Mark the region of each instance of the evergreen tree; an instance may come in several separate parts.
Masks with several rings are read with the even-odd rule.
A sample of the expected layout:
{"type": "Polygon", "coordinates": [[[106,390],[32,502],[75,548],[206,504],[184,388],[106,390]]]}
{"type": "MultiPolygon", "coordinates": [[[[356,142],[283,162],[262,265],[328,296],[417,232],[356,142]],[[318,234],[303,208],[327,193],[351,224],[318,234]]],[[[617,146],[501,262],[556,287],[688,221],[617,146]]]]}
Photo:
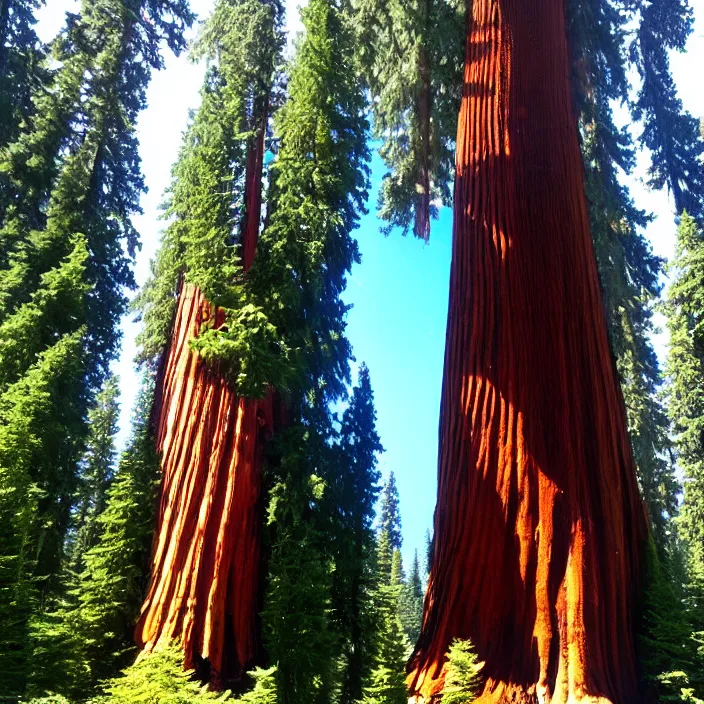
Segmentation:
{"type": "Polygon", "coordinates": [[[231,702],[235,700],[227,693],[218,694],[209,690],[207,686],[194,679],[194,673],[183,669],[183,655],[181,649],[176,646],[169,646],[156,650],[141,657],[132,665],[126,668],[121,676],[109,680],[104,687],[106,696],[96,699],[101,704],[178,704],[203,704],[207,702],[231,702]]]}
{"type": "Polygon", "coordinates": [[[53,690],[72,697],[89,695],[101,679],[114,675],[128,663],[134,652],[133,631],[146,586],[147,560],[153,532],[154,504],[158,479],[158,464],[149,427],[153,382],[145,382],[135,408],[131,440],[121,458],[114,479],[106,493],[106,509],[95,518],[96,543],[83,554],[83,569],[55,609],[38,617],[33,630],[34,649],[32,654],[30,688],[33,695],[53,690]]]}
{"type": "Polygon", "coordinates": [[[642,84],[632,111],[635,120],[642,121],[643,129],[638,141],[650,152],[649,186],[659,189],[667,187],[673,197],[676,213],[687,212],[701,224],[704,220],[704,140],[699,133],[699,121],[683,109],[670,69],[669,50],[683,50],[693,27],[693,12],[688,2],[674,0],[667,2],[642,2],[636,3],[639,17],[638,30],[630,47],[630,56],[640,76],[642,84]]]}
{"type": "Polygon", "coordinates": [[[83,567],[83,559],[85,552],[95,545],[98,535],[98,518],[105,509],[107,491],[113,477],[116,454],[114,438],[118,430],[119,406],[119,379],[113,375],[109,377],[96,397],[96,402],[89,412],[87,420],[89,428],[86,446],[79,468],[77,499],[74,506],[66,549],[68,568],[74,572],[80,572],[83,567]]]}
{"type": "Polygon", "coordinates": [[[473,701],[477,694],[481,681],[478,659],[471,641],[455,639],[451,644],[447,654],[447,660],[445,678],[441,700],[445,704],[463,704],[473,701]]]}
{"type": "MultiPolygon", "coordinates": [[[[364,691],[363,701],[367,704],[401,704],[407,702],[408,696],[405,681],[405,666],[410,645],[405,637],[399,616],[399,603],[402,587],[400,580],[400,561],[397,557],[395,561],[394,581],[389,583],[381,573],[378,578],[375,602],[376,606],[376,644],[373,668],[364,691]]],[[[379,549],[381,554],[382,545],[379,549]]]]}
{"type": "MultiPolygon", "coordinates": [[[[305,31],[291,66],[287,100],[274,119],[280,147],[272,168],[266,221],[247,283],[288,350],[289,426],[279,438],[277,454],[270,462],[271,496],[269,514],[271,539],[270,582],[263,615],[269,652],[277,667],[278,692],[282,702],[323,701],[332,696],[339,654],[332,629],[334,541],[330,542],[331,514],[326,492],[333,498],[340,454],[330,406],[346,394],[351,349],[344,335],[346,305],[339,299],[352,263],[360,259],[352,233],[362,212],[367,186],[367,127],[362,93],[357,83],[351,33],[337,5],[329,0],[312,0],[301,13],[305,31]]],[[[373,475],[376,441],[359,450],[360,473],[373,475]]],[[[358,499],[363,507],[373,501],[373,488],[360,485],[358,499]]],[[[352,442],[355,419],[347,415],[345,437],[352,442]]],[[[365,389],[366,399],[356,399],[369,417],[371,396],[365,389]]],[[[369,520],[362,514],[362,529],[369,520]]]]}
{"type": "Polygon", "coordinates": [[[394,473],[392,469],[382,491],[382,499],[380,515],[380,533],[387,532],[389,537],[389,542],[392,550],[400,549],[402,545],[401,520],[399,506],[399,496],[394,473]]]}
{"type": "Polygon", "coordinates": [[[430,219],[437,216],[437,200],[450,204],[454,165],[453,149],[462,82],[461,70],[464,48],[465,24],[465,3],[454,0],[355,0],[352,4],[357,32],[357,48],[364,78],[370,90],[374,137],[382,142],[380,154],[388,170],[383,179],[379,196],[379,216],[387,221],[386,233],[396,226],[401,227],[405,235],[412,226],[415,236],[428,240],[430,232],[430,219]]]}
{"type": "Polygon", "coordinates": [[[375,543],[372,525],[380,475],[377,468],[378,454],[383,451],[375,426],[376,415],[368,367],[363,364],[359,368],[357,384],[342,417],[339,441],[339,470],[332,480],[331,493],[332,505],[335,565],[332,589],[332,618],[341,639],[342,661],[340,700],[345,703],[359,701],[362,695],[362,684],[369,672],[373,643],[374,617],[372,607],[373,585],[373,568],[375,543]]]}
{"type": "MultiPolygon", "coordinates": [[[[21,416],[25,431],[23,441],[0,459],[0,487],[13,502],[2,506],[2,522],[12,534],[3,545],[0,560],[14,572],[0,609],[12,611],[11,622],[24,630],[29,614],[57,590],[62,546],[69,522],[71,499],[76,489],[77,467],[87,429],[86,414],[116,352],[119,340],[118,320],[125,310],[125,289],[133,284],[129,263],[138,243],[130,217],[139,210],[138,199],[143,189],[134,125],[138,113],[145,103],[145,92],[151,69],[161,67],[160,43],[164,41],[176,51],[183,47],[182,29],[193,19],[183,0],[159,2],[106,0],[83,3],[80,15],[69,15],[67,27],[55,44],[54,58],[58,63],[50,89],[36,91],[33,114],[16,141],[1,153],[0,166],[9,203],[0,230],[0,404],[4,433],[18,432],[9,419],[21,416]]],[[[13,664],[25,649],[26,641],[1,653],[0,670],[13,673],[16,683],[8,692],[21,692],[25,674],[13,664]]]]}
{"type": "Polygon", "coordinates": [[[678,524],[679,532],[685,545],[688,602],[700,642],[704,633],[704,331],[702,312],[704,308],[704,241],[694,219],[685,212],[678,227],[676,255],[672,263],[673,278],[669,290],[666,308],[670,338],[670,347],[667,367],[669,411],[674,432],[679,465],[684,476],[684,494],[678,524]]]}
{"type": "MultiPolygon", "coordinates": [[[[33,12],[42,4],[41,0],[5,0],[0,6],[0,149],[15,140],[23,122],[29,117],[31,110],[31,95],[40,79],[39,64],[42,54],[34,27],[36,20],[33,12]]],[[[4,209],[0,195],[0,213],[4,209]]]]}
{"type": "Polygon", "coordinates": [[[410,573],[404,585],[400,601],[400,616],[404,631],[410,643],[415,644],[419,636],[422,619],[424,592],[419,559],[416,549],[410,573]]]}

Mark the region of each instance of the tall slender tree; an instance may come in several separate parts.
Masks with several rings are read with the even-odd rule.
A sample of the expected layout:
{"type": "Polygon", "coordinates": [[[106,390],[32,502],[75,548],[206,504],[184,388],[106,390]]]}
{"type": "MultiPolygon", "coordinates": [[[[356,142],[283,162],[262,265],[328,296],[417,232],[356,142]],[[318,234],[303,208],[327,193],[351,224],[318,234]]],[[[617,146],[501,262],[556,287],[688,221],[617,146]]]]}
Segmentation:
{"type": "Polygon", "coordinates": [[[361,700],[363,683],[368,676],[373,652],[374,617],[372,600],[374,584],[374,551],[376,546],[372,526],[376,501],[378,497],[380,473],[377,468],[378,454],[383,451],[376,429],[376,415],[369,371],[363,363],[359,369],[357,383],[342,417],[339,442],[340,450],[338,471],[333,476],[330,495],[332,500],[331,512],[335,528],[335,568],[332,586],[332,618],[341,639],[342,661],[340,699],[347,704],[361,700]]]}
{"type": "MultiPolygon", "coordinates": [[[[116,352],[119,339],[118,321],[126,307],[125,288],[133,285],[129,264],[138,242],[130,217],[139,210],[138,200],[143,187],[134,128],[136,116],[145,103],[145,91],[152,69],[161,67],[161,41],[178,51],[183,47],[183,28],[193,19],[182,0],[155,2],[106,0],[82,3],[80,15],[69,15],[66,29],[55,43],[54,56],[58,63],[49,89],[37,89],[32,115],[26,120],[16,141],[3,151],[0,165],[7,202],[0,230],[0,410],[5,441],[1,442],[0,479],[3,494],[2,521],[11,535],[2,548],[2,561],[12,564],[13,578],[4,596],[18,626],[57,586],[63,540],[69,521],[70,499],[76,487],[77,467],[87,429],[86,414],[116,352]],[[20,606],[17,588],[25,595],[20,606]],[[21,437],[10,439],[18,431],[22,425],[21,437]]],[[[14,662],[25,650],[25,643],[14,643],[5,654],[14,662]]],[[[2,662],[2,671],[12,670],[19,687],[23,681],[22,670],[2,662]]]]}
{"type": "Polygon", "coordinates": [[[372,106],[374,136],[382,141],[380,153],[388,170],[383,179],[379,197],[379,216],[389,222],[385,232],[399,226],[405,234],[411,227],[415,235],[428,240],[431,218],[437,216],[438,201],[450,203],[453,172],[452,140],[460,97],[465,5],[461,0],[353,0],[357,31],[357,48],[365,80],[375,97],[372,106]]]}
{"type": "Polygon", "coordinates": [[[84,453],[80,465],[76,498],[72,509],[73,513],[64,549],[69,569],[78,573],[83,569],[83,559],[86,552],[95,545],[99,535],[98,518],[105,511],[107,492],[115,471],[116,451],[114,443],[118,430],[119,408],[119,379],[115,376],[110,376],[97,396],[94,406],[90,409],[87,419],[89,430],[84,453]]]}

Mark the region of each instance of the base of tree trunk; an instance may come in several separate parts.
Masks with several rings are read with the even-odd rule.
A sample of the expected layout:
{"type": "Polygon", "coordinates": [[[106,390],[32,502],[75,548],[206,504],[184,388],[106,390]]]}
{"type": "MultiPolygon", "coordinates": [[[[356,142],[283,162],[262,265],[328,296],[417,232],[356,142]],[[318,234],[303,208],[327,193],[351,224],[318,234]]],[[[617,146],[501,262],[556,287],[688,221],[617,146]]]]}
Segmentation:
{"type": "Polygon", "coordinates": [[[224,316],[207,303],[198,289],[186,283],[180,292],[170,345],[157,381],[154,410],[157,449],[161,454],[162,480],[160,503],[152,557],[150,586],[136,630],[137,643],[148,650],[163,642],[178,642],[183,646],[186,667],[197,667],[215,686],[237,679],[256,656],[258,645],[256,617],[261,608],[259,590],[261,505],[260,498],[262,434],[272,428],[272,397],[262,400],[238,398],[229,384],[210,368],[189,348],[189,341],[198,334],[204,321],[215,315],[215,326],[222,324],[224,316]]]}

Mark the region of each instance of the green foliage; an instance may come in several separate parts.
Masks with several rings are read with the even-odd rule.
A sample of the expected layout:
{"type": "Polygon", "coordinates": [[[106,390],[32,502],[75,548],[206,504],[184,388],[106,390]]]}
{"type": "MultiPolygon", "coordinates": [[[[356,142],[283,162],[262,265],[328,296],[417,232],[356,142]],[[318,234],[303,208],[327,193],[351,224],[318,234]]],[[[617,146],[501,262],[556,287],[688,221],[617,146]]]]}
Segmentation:
{"type": "Polygon", "coordinates": [[[473,701],[477,694],[481,683],[480,666],[477,655],[470,640],[454,639],[451,644],[447,654],[447,660],[444,683],[441,700],[445,704],[463,704],[473,701]]]}
{"type": "Polygon", "coordinates": [[[402,586],[398,584],[391,584],[380,582],[377,588],[376,597],[377,637],[373,667],[362,700],[366,704],[406,704],[408,696],[405,680],[405,668],[409,647],[399,617],[399,602],[402,586]]]}
{"type": "Polygon", "coordinates": [[[105,510],[95,518],[96,543],[83,554],[83,570],[69,581],[67,594],[54,607],[36,618],[32,630],[33,652],[29,691],[38,694],[51,690],[73,697],[89,695],[100,680],[113,675],[130,660],[134,651],[132,635],[146,587],[147,567],[153,529],[155,502],[159,467],[149,427],[153,382],[146,382],[141,392],[134,413],[132,437],[120,460],[115,476],[107,492],[105,510]]]}
{"type": "MultiPolygon", "coordinates": [[[[207,702],[232,702],[236,701],[228,692],[220,693],[209,691],[207,686],[195,680],[193,671],[184,670],[182,650],[176,645],[171,645],[140,656],[134,664],[125,669],[121,676],[109,680],[104,686],[105,695],[94,701],[100,704],[203,704],[207,702]]],[[[263,699],[250,701],[267,701],[263,699]]]]}
{"type": "Polygon", "coordinates": [[[77,573],[82,570],[85,552],[95,545],[98,538],[98,517],[105,511],[107,491],[113,478],[116,455],[114,444],[114,438],[118,430],[119,406],[119,379],[112,374],[107,380],[98,394],[94,405],[89,411],[87,420],[89,429],[85,450],[79,467],[78,488],[69,531],[65,541],[66,558],[70,570],[77,573]]]}
{"type": "MultiPolygon", "coordinates": [[[[12,627],[5,630],[0,647],[0,690],[11,695],[23,693],[28,675],[29,636],[64,595],[61,581],[62,553],[71,518],[70,509],[77,488],[79,463],[87,430],[87,414],[117,352],[120,338],[118,323],[126,307],[126,289],[134,285],[130,266],[138,241],[130,217],[139,210],[139,198],[143,188],[134,124],[144,103],[151,69],[161,67],[161,41],[177,51],[184,47],[183,28],[193,20],[184,0],[85,0],[79,14],[68,14],[66,28],[52,45],[52,54],[38,84],[31,78],[21,90],[32,92],[32,106],[16,105],[21,122],[10,126],[11,141],[0,153],[0,428],[0,518],[4,538],[0,554],[0,569],[6,572],[0,599],[0,611],[12,627]]],[[[10,65],[3,61],[20,59],[13,43],[20,35],[27,40],[26,57],[36,51],[29,13],[34,3],[4,2],[0,14],[0,104],[10,65]]]]}
{"type": "Polygon", "coordinates": [[[325,701],[331,692],[334,672],[334,636],[331,630],[331,582],[332,564],[327,537],[322,527],[325,519],[323,510],[326,486],[322,477],[328,474],[325,462],[332,459],[325,438],[313,424],[308,428],[300,424],[285,431],[279,444],[283,451],[276,467],[276,481],[271,491],[268,519],[272,540],[267,592],[263,614],[267,646],[271,658],[277,665],[278,692],[282,702],[325,701]]]}
{"type": "Polygon", "coordinates": [[[411,644],[415,644],[419,635],[422,622],[424,594],[418,553],[416,549],[410,573],[404,585],[400,600],[400,617],[406,636],[411,644]]]}
{"type": "Polygon", "coordinates": [[[704,660],[693,630],[692,623],[682,604],[681,598],[668,575],[661,565],[653,540],[648,545],[646,585],[644,604],[644,629],[641,638],[641,659],[644,666],[646,677],[659,701],[680,701],[698,704],[704,696],[704,660]]]}
{"type": "Polygon", "coordinates": [[[353,0],[352,6],[357,38],[356,44],[361,71],[371,93],[371,106],[375,139],[381,140],[380,153],[388,171],[383,180],[379,197],[379,216],[388,221],[387,233],[397,225],[406,234],[412,225],[415,236],[428,240],[430,229],[430,217],[437,217],[437,200],[449,205],[454,174],[454,143],[461,92],[466,28],[465,21],[465,3],[454,0],[353,0]]]}
{"type": "Polygon", "coordinates": [[[691,7],[681,0],[669,0],[665,2],[638,2],[639,26],[630,48],[631,58],[640,76],[642,84],[632,111],[635,120],[641,120],[644,126],[639,141],[650,153],[649,186],[659,189],[666,187],[672,194],[678,215],[685,211],[704,225],[704,139],[700,136],[698,120],[683,109],[670,69],[669,50],[683,50],[688,37],[692,33],[694,19],[691,7]]]}
{"type": "Polygon", "coordinates": [[[216,330],[207,320],[201,334],[191,345],[209,362],[219,362],[219,369],[247,396],[263,396],[268,385],[285,386],[290,372],[289,348],[244,280],[241,261],[242,232],[246,216],[245,199],[248,155],[262,121],[266,121],[283,42],[281,5],[275,1],[254,0],[222,1],[217,4],[196,45],[196,56],[206,59],[208,66],[201,104],[190,125],[173,172],[164,217],[170,219],[150,280],[135,303],[146,323],[139,339],[141,360],[155,365],[168,340],[177,291],[185,280],[199,287],[209,302],[225,311],[226,323],[216,330]]]}
{"type": "Polygon", "coordinates": [[[370,671],[374,637],[374,614],[372,601],[374,589],[374,558],[375,544],[372,524],[379,487],[378,454],[383,451],[376,429],[376,415],[368,367],[362,363],[359,369],[357,384],[353,390],[348,406],[343,413],[339,436],[339,453],[335,459],[336,470],[331,473],[328,507],[332,524],[330,532],[335,566],[332,582],[332,624],[340,640],[341,654],[341,684],[340,701],[344,704],[358,701],[362,695],[362,686],[370,671]]]}

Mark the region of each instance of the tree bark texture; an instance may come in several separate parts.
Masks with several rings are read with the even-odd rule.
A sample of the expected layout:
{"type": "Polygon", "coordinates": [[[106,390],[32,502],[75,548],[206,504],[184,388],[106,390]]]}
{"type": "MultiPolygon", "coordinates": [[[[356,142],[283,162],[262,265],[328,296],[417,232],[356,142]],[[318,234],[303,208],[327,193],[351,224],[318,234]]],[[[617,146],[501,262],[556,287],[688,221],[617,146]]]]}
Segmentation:
{"type": "MultiPolygon", "coordinates": [[[[260,587],[261,468],[263,444],[275,426],[273,391],[263,400],[238,397],[228,381],[190,349],[189,341],[198,335],[204,323],[212,318],[216,329],[225,322],[225,313],[209,304],[196,286],[186,283],[181,286],[169,345],[162,363],[155,392],[154,417],[157,450],[161,453],[162,481],[148,592],[136,630],[136,642],[148,651],[161,642],[179,641],[184,650],[186,668],[195,667],[217,687],[238,678],[259,653],[257,616],[261,608],[260,587]]],[[[246,272],[254,258],[259,229],[264,124],[261,137],[256,137],[247,160],[246,193],[247,216],[243,223],[241,249],[246,272]]]]}
{"type": "Polygon", "coordinates": [[[608,341],[589,226],[577,129],[572,107],[563,0],[473,0],[469,19],[463,95],[458,124],[452,266],[440,430],[440,448],[434,550],[421,635],[408,667],[410,692],[429,701],[442,690],[445,654],[453,638],[472,638],[484,667],[480,702],[632,701],[639,693],[635,648],[638,590],[647,525],[626,428],[625,410],[608,341]]]}

